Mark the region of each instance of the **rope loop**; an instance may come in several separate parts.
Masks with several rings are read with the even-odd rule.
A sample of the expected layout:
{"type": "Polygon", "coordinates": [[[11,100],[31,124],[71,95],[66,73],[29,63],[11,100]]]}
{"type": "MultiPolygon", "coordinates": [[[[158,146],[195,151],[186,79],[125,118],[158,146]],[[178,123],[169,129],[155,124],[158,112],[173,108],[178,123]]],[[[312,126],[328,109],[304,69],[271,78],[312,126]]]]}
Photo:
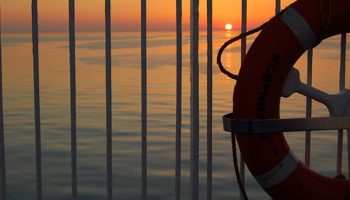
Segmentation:
{"type": "Polygon", "coordinates": [[[226,75],[230,78],[236,80],[238,79],[238,75],[234,74],[233,74],[227,70],[225,68],[222,63],[221,58],[224,51],[228,46],[235,42],[239,40],[255,33],[261,30],[266,26],[267,22],[257,28],[251,30],[247,32],[241,34],[225,42],[220,48],[217,55],[217,63],[221,72],[226,75]]]}
{"type": "MultiPolygon", "coordinates": [[[[269,20],[258,27],[251,30],[247,32],[241,33],[241,34],[237,36],[232,38],[224,43],[220,48],[217,55],[217,63],[221,72],[226,75],[230,78],[236,80],[238,79],[238,75],[232,73],[225,69],[225,68],[222,63],[221,58],[224,51],[228,46],[237,41],[248,36],[260,31],[265,28],[265,26],[271,21],[269,20]]],[[[278,14],[275,16],[279,16],[285,11],[283,10],[278,14]]]]}

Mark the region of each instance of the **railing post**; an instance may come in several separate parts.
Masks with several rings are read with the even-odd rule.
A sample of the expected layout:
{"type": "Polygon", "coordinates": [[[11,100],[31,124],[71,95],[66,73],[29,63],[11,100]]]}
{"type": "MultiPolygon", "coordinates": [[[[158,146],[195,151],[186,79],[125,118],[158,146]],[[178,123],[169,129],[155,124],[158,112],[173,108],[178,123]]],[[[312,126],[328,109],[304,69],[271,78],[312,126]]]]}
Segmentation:
{"type": "MultiPolygon", "coordinates": [[[[247,0],[242,0],[242,14],[241,29],[241,33],[243,33],[247,32],[247,0]]],[[[245,186],[245,165],[242,154],[240,154],[240,175],[243,187],[245,186]]],[[[241,42],[241,62],[242,64],[244,60],[246,55],[246,37],[242,37],[241,42]]],[[[240,192],[240,199],[244,199],[243,198],[241,191],[240,192]]]]}
{"type": "Polygon", "coordinates": [[[38,29],[38,9],[37,0],[32,0],[32,31],[33,59],[34,91],[34,106],[35,128],[35,146],[36,158],[36,186],[37,200],[42,200],[42,176],[41,155],[41,134],[40,111],[40,93],[39,70],[39,49],[38,42],[39,44],[38,29]]]}
{"type": "Polygon", "coordinates": [[[1,6],[1,1],[0,4],[0,195],[1,199],[5,199],[6,193],[6,173],[5,154],[5,147],[4,128],[3,107],[3,88],[2,63],[2,26],[1,11],[2,7],[1,6]]]}
{"type": "MultiPolygon", "coordinates": [[[[307,85],[311,86],[312,85],[313,57],[313,50],[311,49],[309,49],[307,53],[307,85]]],[[[310,167],[310,163],[311,145],[311,131],[306,131],[305,134],[305,165],[308,167],[310,167]]],[[[312,116],[312,100],[310,97],[306,97],[306,118],[311,118],[312,116]]]]}
{"type": "Polygon", "coordinates": [[[141,104],[142,116],[142,151],[142,199],[145,200],[147,199],[147,33],[146,24],[147,20],[146,9],[146,0],[141,0],[141,86],[142,100],[141,104]]]}
{"type": "Polygon", "coordinates": [[[71,126],[71,179],[72,195],[72,199],[75,200],[77,197],[77,152],[76,129],[76,68],[75,45],[75,0],[69,0],[69,42],[70,64],[70,92],[71,126]]]}
{"type": "Polygon", "coordinates": [[[280,12],[281,8],[281,0],[276,0],[275,5],[275,13],[276,15],[280,12]]]}
{"type": "Polygon", "coordinates": [[[212,102],[213,104],[212,95],[212,89],[213,85],[212,80],[213,82],[212,71],[212,57],[213,47],[212,42],[213,44],[212,31],[212,0],[207,0],[207,200],[211,200],[212,198],[212,108],[212,102]]]}
{"type": "Polygon", "coordinates": [[[106,166],[107,176],[107,194],[108,200],[113,200],[113,184],[112,161],[112,77],[111,75],[112,71],[111,66],[112,68],[111,51],[111,0],[105,0],[105,56],[106,62],[105,60],[106,68],[105,76],[106,82],[106,157],[107,163],[106,161],[107,168],[106,166]]]}
{"type": "MultiPolygon", "coordinates": [[[[340,91],[344,89],[345,89],[345,82],[346,54],[346,33],[342,33],[344,34],[341,34],[341,38],[340,57],[340,61],[339,80],[339,89],[340,91]]],[[[338,130],[337,150],[337,159],[336,172],[337,176],[342,176],[342,163],[343,139],[343,130],[338,130]]]]}
{"type": "Polygon", "coordinates": [[[191,145],[190,164],[190,173],[191,195],[191,200],[199,200],[199,138],[199,62],[198,58],[199,34],[199,24],[198,26],[199,18],[199,0],[191,0],[190,7],[190,62],[190,68],[191,86],[190,119],[190,141],[191,145]]]}
{"type": "Polygon", "coordinates": [[[181,200],[181,137],[182,115],[182,0],[176,0],[176,55],[177,59],[176,76],[176,152],[175,181],[175,200],[181,200]]]}

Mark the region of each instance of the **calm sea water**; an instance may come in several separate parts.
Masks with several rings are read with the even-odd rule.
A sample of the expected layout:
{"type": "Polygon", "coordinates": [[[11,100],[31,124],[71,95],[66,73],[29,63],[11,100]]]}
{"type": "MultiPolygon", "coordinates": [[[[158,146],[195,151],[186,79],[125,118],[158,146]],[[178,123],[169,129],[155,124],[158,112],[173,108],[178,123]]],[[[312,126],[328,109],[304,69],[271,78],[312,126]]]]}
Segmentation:
{"type": "MultiPolygon", "coordinates": [[[[35,159],[32,63],[30,34],[5,34],[4,39],[3,59],[6,156],[8,200],[35,199],[35,159]]],[[[43,199],[58,200],[70,198],[70,124],[68,35],[64,33],[45,33],[40,35],[40,70],[42,121],[42,145],[43,199]]],[[[104,65],[104,33],[77,33],[77,86],[78,194],[78,199],[85,200],[106,199],[106,159],[104,65]]],[[[121,200],[140,199],[141,177],[141,147],[140,52],[140,44],[139,33],[114,33],[112,37],[113,55],[113,176],[115,197],[121,200]]],[[[148,179],[149,199],[155,200],[174,199],[175,173],[175,125],[176,51],[174,33],[159,32],[148,34],[148,179]]],[[[221,116],[232,110],[232,92],[235,82],[221,75],[214,64],[213,143],[213,199],[237,199],[239,195],[231,159],[230,136],[222,131],[221,116]]],[[[339,54],[339,37],[334,37],[323,42],[315,51],[313,80],[315,87],[334,93],[338,90],[339,54]]],[[[184,32],[183,76],[182,195],[183,199],[189,199],[189,139],[189,34],[184,32]]],[[[335,175],[336,135],[334,131],[313,132],[311,168],[324,175],[332,177],[335,175]]],[[[206,50],[205,32],[200,36],[200,199],[205,199],[206,195],[206,50]]],[[[281,100],[281,117],[303,117],[305,113],[305,97],[294,94],[291,98],[281,100]]],[[[291,133],[286,138],[297,156],[302,160],[304,156],[304,133],[291,133]]],[[[246,181],[248,194],[251,199],[270,199],[247,171],[246,181]]],[[[223,60],[226,65],[239,66],[240,48],[236,43],[225,54],[223,60]]],[[[214,54],[221,44],[236,33],[214,32],[214,54]]],[[[328,116],[327,110],[322,104],[313,103],[313,116],[328,116]]],[[[296,65],[301,72],[302,78],[305,82],[306,60],[304,55],[296,65]]],[[[343,168],[347,167],[344,150],[343,168]]],[[[237,67],[231,69],[237,73],[237,67]]],[[[248,39],[250,44],[254,37],[248,39]]]]}

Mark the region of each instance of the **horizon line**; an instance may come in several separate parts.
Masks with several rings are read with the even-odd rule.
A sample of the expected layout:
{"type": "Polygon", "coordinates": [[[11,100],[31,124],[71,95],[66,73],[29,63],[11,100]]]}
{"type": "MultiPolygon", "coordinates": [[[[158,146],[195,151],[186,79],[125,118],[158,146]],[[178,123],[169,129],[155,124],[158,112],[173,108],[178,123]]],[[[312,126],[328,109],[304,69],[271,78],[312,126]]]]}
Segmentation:
{"type": "MultiPolygon", "coordinates": [[[[70,31],[66,30],[42,30],[44,31],[39,31],[39,33],[67,33],[70,31]]],[[[105,32],[105,30],[82,30],[78,31],[74,31],[77,33],[96,33],[105,32]]],[[[149,30],[146,32],[172,32],[176,33],[176,30],[162,29],[164,30],[153,29],[155,30],[149,30]]],[[[26,31],[3,31],[1,32],[7,34],[14,33],[32,33],[32,31],[28,31],[24,30],[26,31]]],[[[223,29],[212,29],[213,31],[232,32],[238,32],[241,30],[239,29],[233,29],[230,31],[223,29]]],[[[112,32],[141,32],[141,30],[112,30],[112,32]]],[[[207,31],[207,29],[201,29],[198,31],[202,32],[207,31]]],[[[183,30],[183,32],[188,32],[191,30],[183,30]]]]}

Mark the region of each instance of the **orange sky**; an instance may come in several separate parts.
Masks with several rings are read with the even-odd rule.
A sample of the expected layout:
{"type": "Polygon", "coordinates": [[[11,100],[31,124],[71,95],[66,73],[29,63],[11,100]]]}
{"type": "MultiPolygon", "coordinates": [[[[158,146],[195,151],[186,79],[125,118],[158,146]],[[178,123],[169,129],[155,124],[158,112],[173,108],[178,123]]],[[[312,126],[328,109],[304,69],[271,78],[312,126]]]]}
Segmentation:
{"type": "MultiPolygon", "coordinates": [[[[31,31],[31,1],[15,0],[2,1],[2,20],[3,30],[7,32],[27,32],[31,31]]],[[[68,0],[38,0],[39,6],[39,27],[41,31],[66,31],[68,26],[68,0]]],[[[76,22],[78,31],[104,31],[104,0],[76,0],[76,22]]],[[[126,31],[135,30],[139,30],[140,18],[140,0],[112,0],[112,29],[115,31],[121,30],[126,31]]],[[[175,30],[175,14],[176,0],[147,0],[148,30],[175,30]]],[[[241,0],[213,0],[213,17],[214,29],[223,29],[225,23],[232,23],[235,29],[240,29],[239,25],[241,20],[241,0]]],[[[248,0],[248,16],[249,26],[255,26],[270,18],[274,13],[274,0],[248,0]]],[[[183,21],[184,29],[188,29],[190,0],[183,0],[183,21]]],[[[200,0],[200,23],[202,28],[205,28],[206,18],[206,1],[200,0]]],[[[294,2],[294,0],[283,0],[282,7],[294,2]]]]}

